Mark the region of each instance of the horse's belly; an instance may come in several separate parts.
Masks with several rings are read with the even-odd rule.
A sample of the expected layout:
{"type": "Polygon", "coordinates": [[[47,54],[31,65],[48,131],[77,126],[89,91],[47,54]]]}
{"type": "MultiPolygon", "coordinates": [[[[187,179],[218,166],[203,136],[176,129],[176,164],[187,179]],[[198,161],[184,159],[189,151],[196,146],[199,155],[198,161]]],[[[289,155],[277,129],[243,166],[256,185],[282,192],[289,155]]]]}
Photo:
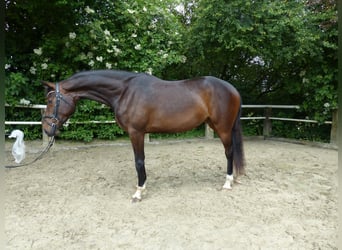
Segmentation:
{"type": "Polygon", "coordinates": [[[147,132],[181,132],[193,129],[203,123],[207,119],[207,115],[204,111],[198,112],[201,110],[193,110],[183,110],[179,112],[175,113],[171,112],[158,112],[150,116],[147,127],[146,128],[147,132]]]}

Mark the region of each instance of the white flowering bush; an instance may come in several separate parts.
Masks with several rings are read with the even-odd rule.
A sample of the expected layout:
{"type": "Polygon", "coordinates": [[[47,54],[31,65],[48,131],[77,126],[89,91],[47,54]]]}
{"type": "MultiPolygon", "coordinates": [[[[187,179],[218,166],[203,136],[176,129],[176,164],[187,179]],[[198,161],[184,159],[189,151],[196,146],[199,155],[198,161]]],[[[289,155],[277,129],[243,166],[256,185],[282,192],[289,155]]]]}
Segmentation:
{"type": "Polygon", "coordinates": [[[176,5],[176,1],[123,1],[119,3],[113,3],[113,1],[105,1],[106,9],[97,9],[87,6],[81,11],[85,17],[84,23],[78,26],[77,29],[69,33],[65,40],[65,48],[63,52],[65,58],[78,68],[74,70],[101,69],[121,69],[125,70],[151,73],[156,75],[160,75],[165,67],[177,63],[184,63],[185,56],[180,53],[182,38],[179,31],[182,27],[176,16],[172,10],[176,5]]]}
{"type": "MultiPolygon", "coordinates": [[[[213,75],[233,83],[241,93],[244,103],[291,104],[300,104],[303,116],[323,122],[331,119],[331,112],[337,108],[337,34],[336,1],[252,1],[234,0],[230,1],[208,0],[109,0],[93,1],[79,0],[75,1],[55,0],[45,1],[31,0],[29,1],[5,1],[6,15],[5,19],[6,53],[5,63],[6,81],[6,102],[10,104],[18,104],[23,98],[32,104],[44,102],[44,98],[41,80],[56,82],[66,78],[79,71],[97,69],[117,69],[144,72],[168,79],[179,79],[202,75],[213,75]]],[[[108,120],[112,119],[112,112],[90,102],[82,102],[73,118],[78,120],[89,119],[108,120]]],[[[73,128],[69,126],[66,133],[61,133],[68,138],[89,140],[94,136],[108,139],[111,133],[120,133],[106,128],[105,134],[93,127],[73,128]]],[[[28,114],[24,111],[6,109],[6,120],[39,120],[42,114],[28,114]]],[[[40,127],[36,127],[37,134],[41,135],[40,127]]],[[[288,134],[289,129],[281,130],[288,134]]]]}
{"type": "MultiPolygon", "coordinates": [[[[183,26],[179,18],[179,13],[175,10],[178,5],[178,1],[170,0],[163,1],[155,0],[144,1],[140,0],[116,1],[105,0],[91,5],[81,5],[83,1],[67,4],[74,13],[74,23],[68,26],[69,30],[61,31],[65,35],[44,34],[36,47],[31,48],[31,52],[25,56],[29,59],[25,65],[20,65],[20,72],[31,80],[38,88],[40,80],[58,81],[67,77],[78,71],[97,69],[118,69],[141,72],[145,72],[159,76],[163,75],[163,70],[173,64],[186,63],[186,57],[181,53],[183,41],[182,32],[183,26]]],[[[9,73],[14,72],[9,58],[5,68],[9,73]]]]}
{"type": "MultiPolygon", "coordinates": [[[[6,101],[17,105],[20,99],[24,98],[32,103],[44,103],[43,91],[40,81],[43,80],[56,82],[64,79],[79,71],[98,69],[116,69],[141,72],[162,76],[164,69],[174,64],[184,63],[185,56],[181,54],[182,40],[181,32],[182,26],[175,10],[178,1],[166,0],[167,1],[152,0],[146,1],[138,0],[116,1],[106,0],[86,5],[83,0],[77,1],[59,3],[52,1],[51,5],[55,4],[54,11],[58,12],[58,8],[67,8],[71,15],[64,12],[62,18],[56,13],[51,14],[57,16],[60,23],[60,30],[47,24],[53,17],[48,18],[46,22],[38,20],[49,29],[38,31],[44,32],[39,41],[33,41],[34,46],[25,50],[29,53],[19,59],[7,57],[6,68],[8,76],[6,86],[6,101]],[[63,25],[63,17],[70,17],[68,25],[63,25]]],[[[113,120],[113,113],[108,109],[103,109],[99,104],[88,101],[82,101],[73,117],[77,121],[90,119],[101,120],[113,120]]],[[[113,130],[107,128],[108,133],[104,134],[95,130],[101,126],[90,128],[89,126],[83,129],[69,126],[61,136],[67,138],[90,140],[94,136],[106,138],[112,138],[114,133],[118,134],[122,133],[114,125],[113,130]],[[83,131],[81,135],[78,131],[83,131]],[[83,133],[91,130],[92,132],[83,133]]],[[[37,1],[37,6],[45,4],[37,1]]]]}

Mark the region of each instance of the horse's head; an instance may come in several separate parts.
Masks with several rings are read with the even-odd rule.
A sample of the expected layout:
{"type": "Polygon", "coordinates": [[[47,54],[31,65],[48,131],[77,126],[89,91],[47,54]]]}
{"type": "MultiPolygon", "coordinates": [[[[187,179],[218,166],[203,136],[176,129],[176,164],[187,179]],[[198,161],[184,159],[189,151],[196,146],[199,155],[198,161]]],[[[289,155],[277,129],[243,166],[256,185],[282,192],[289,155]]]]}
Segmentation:
{"type": "Polygon", "coordinates": [[[54,84],[49,82],[42,82],[46,87],[46,99],[47,105],[44,115],[43,113],[42,123],[43,129],[48,136],[53,136],[59,133],[59,129],[75,111],[76,103],[72,96],[66,94],[64,90],[60,87],[59,83],[54,84]]]}

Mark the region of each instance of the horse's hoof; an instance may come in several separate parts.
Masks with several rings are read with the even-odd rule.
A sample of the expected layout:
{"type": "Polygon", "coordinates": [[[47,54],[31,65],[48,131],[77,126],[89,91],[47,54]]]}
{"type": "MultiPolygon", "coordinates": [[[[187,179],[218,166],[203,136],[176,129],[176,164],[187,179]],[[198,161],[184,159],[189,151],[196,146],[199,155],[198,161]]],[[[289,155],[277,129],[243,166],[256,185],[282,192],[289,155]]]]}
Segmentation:
{"type": "Polygon", "coordinates": [[[142,199],[140,197],[140,199],[136,197],[132,197],[131,203],[134,203],[141,202],[142,199]]]}
{"type": "Polygon", "coordinates": [[[142,187],[138,186],[137,185],[137,189],[136,191],[132,197],[132,203],[135,202],[133,203],[140,201],[141,201],[142,197],[142,192],[145,191],[146,187],[145,189],[145,183],[142,187]]]}
{"type": "Polygon", "coordinates": [[[231,190],[232,188],[232,186],[231,186],[234,181],[233,175],[228,175],[227,174],[225,183],[222,188],[227,190],[231,190]]]}
{"type": "Polygon", "coordinates": [[[222,190],[232,190],[232,187],[230,186],[224,186],[223,185],[222,190]]]}
{"type": "Polygon", "coordinates": [[[239,180],[235,179],[234,178],[234,183],[238,184],[242,184],[244,183],[239,180]]]}

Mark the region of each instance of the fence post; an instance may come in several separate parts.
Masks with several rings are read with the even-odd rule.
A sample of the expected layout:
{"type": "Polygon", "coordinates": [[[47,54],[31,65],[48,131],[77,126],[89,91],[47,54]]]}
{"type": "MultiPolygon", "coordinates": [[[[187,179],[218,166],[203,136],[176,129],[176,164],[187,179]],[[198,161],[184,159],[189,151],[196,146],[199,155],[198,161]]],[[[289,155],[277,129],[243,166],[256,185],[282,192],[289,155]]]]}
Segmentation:
{"type": "Polygon", "coordinates": [[[333,144],[337,144],[339,135],[338,132],[338,110],[336,109],[334,109],[332,113],[332,120],[330,136],[330,143],[333,144]]]}
{"type": "Polygon", "coordinates": [[[263,133],[264,139],[265,139],[271,135],[272,129],[272,124],[270,119],[272,111],[272,108],[265,108],[264,115],[265,113],[265,117],[263,129],[263,133]]]}
{"type": "Polygon", "coordinates": [[[211,129],[209,125],[206,123],[205,124],[205,138],[208,139],[213,139],[214,137],[214,133],[213,129],[211,129]]]}

